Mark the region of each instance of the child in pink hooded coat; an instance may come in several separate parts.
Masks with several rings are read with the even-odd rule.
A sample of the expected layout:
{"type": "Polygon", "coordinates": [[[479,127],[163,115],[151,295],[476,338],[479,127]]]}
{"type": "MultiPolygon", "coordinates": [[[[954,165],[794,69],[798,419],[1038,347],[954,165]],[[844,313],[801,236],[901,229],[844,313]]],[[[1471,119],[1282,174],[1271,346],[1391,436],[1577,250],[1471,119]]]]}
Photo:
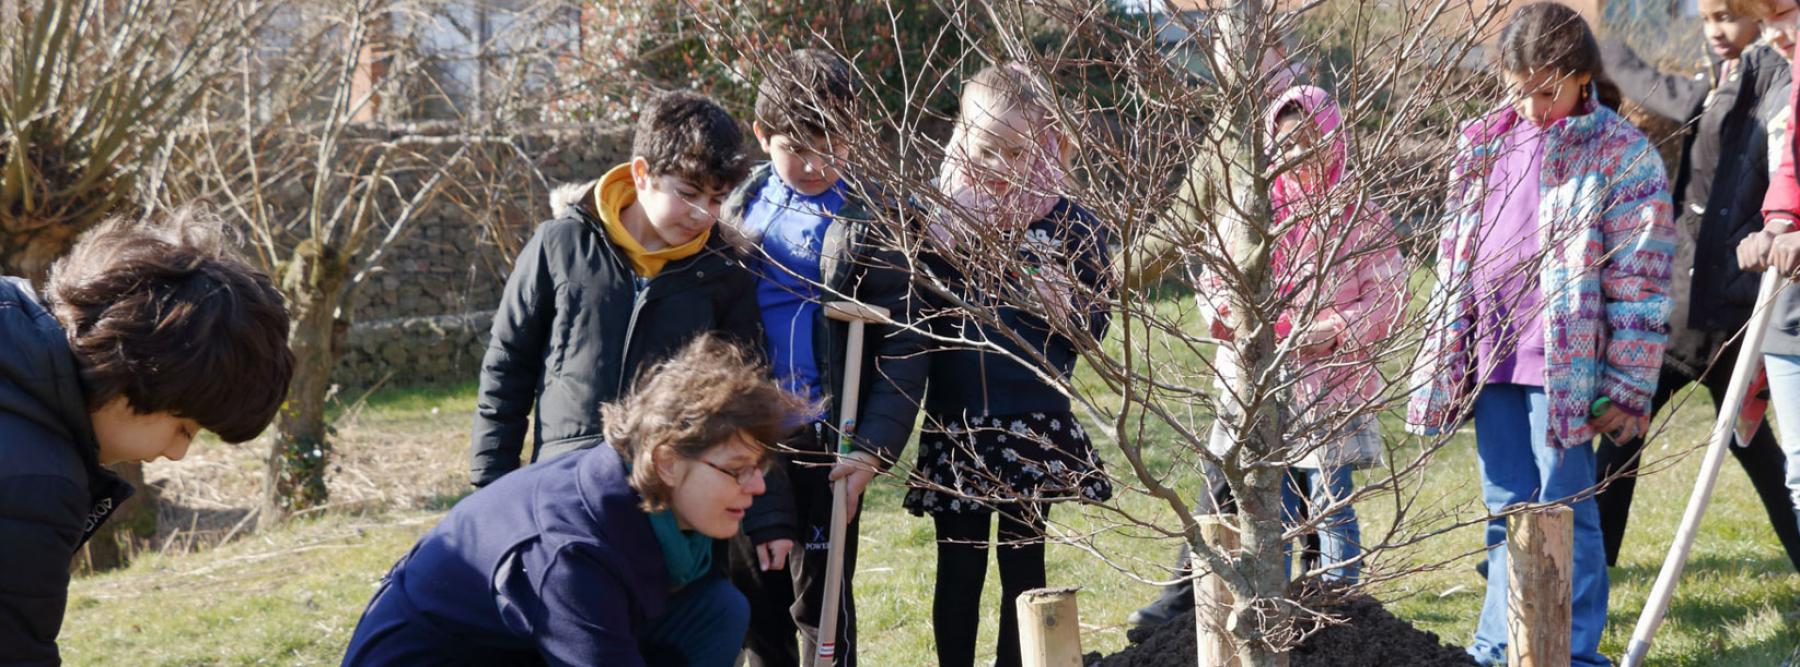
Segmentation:
{"type": "MultiPolygon", "coordinates": [[[[1276,230],[1288,228],[1276,244],[1270,270],[1287,308],[1275,323],[1279,350],[1288,350],[1294,384],[1283,409],[1295,420],[1288,431],[1299,437],[1288,448],[1289,483],[1284,490],[1284,510],[1291,521],[1321,514],[1319,542],[1327,578],[1349,582],[1357,580],[1360,530],[1349,498],[1352,490],[1351,469],[1379,458],[1381,440],[1377,421],[1365,408],[1385,386],[1372,357],[1374,346],[1387,335],[1404,307],[1404,275],[1391,220],[1346,173],[1346,148],[1340,110],[1327,91],[1311,86],[1294,86],[1280,95],[1265,116],[1264,128],[1271,140],[1272,161],[1284,171],[1270,184],[1270,195],[1276,230]]],[[[1232,385],[1238,373],[1231,346],[1222,346],[1218,362],[1222,387],[1232,385]]],[[[1235,439],[1222,420],[1215,422],[1211,450],[1225,456],[1235,439]]],[[[1219,323],[1229,314],[1221,298],[1203,297],[1204,305],[1215,313],[1213,331],[1228,339],[1230,330],[1219,323]]],[[[1206,296],[1227,293],[1224,278],[1210,273],[1203,278],[1206,296]]],[[[1215,495],[1228,495],[1215,478],[1215,495]]]]}

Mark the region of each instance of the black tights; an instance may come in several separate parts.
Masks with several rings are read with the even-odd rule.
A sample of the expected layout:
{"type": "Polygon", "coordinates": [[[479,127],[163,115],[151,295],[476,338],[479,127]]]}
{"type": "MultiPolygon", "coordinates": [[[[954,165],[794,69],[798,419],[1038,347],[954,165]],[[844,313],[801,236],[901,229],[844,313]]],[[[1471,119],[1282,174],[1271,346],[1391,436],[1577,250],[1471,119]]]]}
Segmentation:
{"type": "MultiPolygon", "coordinates": [[[[977,632],[980,618],[979,606],[987,568],[987,553],[993,512],[933,514],[937,535],[937,576],[933,607],[934,638],[940,667],[966,667],[974,664],[977,632]]],[[[1002,588],[996,667],[1015,667],[1021,662],[1015,599],[1025,591],[1046,586],[1044,536],[1046,505],[1038,503],[999,504],[996,510],[1000,515],[996,553],[1002,588]]]]}

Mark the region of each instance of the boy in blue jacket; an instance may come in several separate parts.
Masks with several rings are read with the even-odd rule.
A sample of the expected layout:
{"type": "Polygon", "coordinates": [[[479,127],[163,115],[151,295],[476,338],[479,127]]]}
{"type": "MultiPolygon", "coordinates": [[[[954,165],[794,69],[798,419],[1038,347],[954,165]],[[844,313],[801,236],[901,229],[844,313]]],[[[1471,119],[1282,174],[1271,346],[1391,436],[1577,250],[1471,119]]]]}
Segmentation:
{"type": "Polygon", "coordinates": [[[911,435],[927,369],[923,338],[894,325],[869,325],[866,335],[861,394],[851,455],[840,463],[833,454],[842,407],[836,398],[845,376],[846,323],[825,318],[823,303],[852,300],[886,308],[897,323],[909,322],[916,311],[904,256],[890,240],[896,224],[905,224],[905,210],[842,172],[855,120],[855,86],[849,65],[829,53],[806,48],[779,58],[759,88],[753,132],[770,157],[728,201],[723,215],[755,245],[756,293],[773,371],[790,391],[823,403],[825,410],[808,416],[798,435],[784,442],[777,469],[744,529],[755,549],[754,561],[736,569],[738,582],[751,600],[753,626],[748,643],[752,665],[798,665],[816,653],[824,587],[834,480],[848,478],[852,517],[846,533],[843,594],[836,641],[839,666],[856,663],[852,584],[858,527],[854,507],[872,478],[900,455],[911,435]]]}

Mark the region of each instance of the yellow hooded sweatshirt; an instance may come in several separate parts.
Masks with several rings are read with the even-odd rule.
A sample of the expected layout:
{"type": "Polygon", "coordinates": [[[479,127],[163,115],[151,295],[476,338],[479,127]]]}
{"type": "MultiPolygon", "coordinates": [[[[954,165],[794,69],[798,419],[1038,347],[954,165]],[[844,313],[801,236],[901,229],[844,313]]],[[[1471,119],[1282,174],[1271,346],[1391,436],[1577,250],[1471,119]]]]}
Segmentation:
{"type": "Polygon", "coordinates": [[[711,233],[710,228],[684,244],[650,252],[628,232],[622,221],[621,212],[636,200],[637,192],[632,181],[629,162],[614,167],[605,174],[594,189],[594,208],[603,222],[609,239],[626,253],[636,273],[645,278],[653,277],[669,262],[693,256],[702,250],[711,233]]]}

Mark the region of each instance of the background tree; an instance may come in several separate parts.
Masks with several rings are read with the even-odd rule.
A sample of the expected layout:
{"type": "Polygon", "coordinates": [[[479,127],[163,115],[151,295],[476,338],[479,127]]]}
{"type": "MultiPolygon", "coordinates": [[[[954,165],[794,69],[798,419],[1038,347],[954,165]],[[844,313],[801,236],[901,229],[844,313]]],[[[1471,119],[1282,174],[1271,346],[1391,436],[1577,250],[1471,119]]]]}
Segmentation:
{"type": "MultiPolygon", "coordinates": [[[[543,44],[540,32],[559,16],[553,5],[524,5],[504,11],[504,30],[467,31],[470,20],[492,27],[494,16],[470,18],[466,4],[428,0],[329,0],[282,3],[271,25],[235,55],[236,76],[213,88],[200,110],[201,121],[175,151],[181,179],[169,196],[180,201],[209,200],[246,228],[256,255],[285,292],[294,322],[290,340],[297,367],[268,452],[262,523],[325,504],[333,447],[328,405],[335,388],[332,378],[360,285],[382,268],[385,252],[418,226],[419,213],[446,189],[490,212],[494,196],[476,194],[484,188],[516,185],[469,172],[521,156],[508,132],[533,118],[544,90],[542,72],[555,41],[543,44]]],[[[469,219],[470,235],[479,234],[485,220],[469,219]]],[[[259,9],[252,1],[242,11],[259,9]]]]}
{"type": "Polygon", "coordinates": [[[180,122],[198,103],[207,86],[222,71],[220,55],[245,35],[245,22],[223,20],[230,6],[223,0],[171,4],[141,0],[27,1],[0,19],[0,163],[0,271],[41,280],[53,260],[63,254],[78,234],[105,218],[130,211],[139,203],[140,188],[155,189],[167,146],[180,122]]]}

